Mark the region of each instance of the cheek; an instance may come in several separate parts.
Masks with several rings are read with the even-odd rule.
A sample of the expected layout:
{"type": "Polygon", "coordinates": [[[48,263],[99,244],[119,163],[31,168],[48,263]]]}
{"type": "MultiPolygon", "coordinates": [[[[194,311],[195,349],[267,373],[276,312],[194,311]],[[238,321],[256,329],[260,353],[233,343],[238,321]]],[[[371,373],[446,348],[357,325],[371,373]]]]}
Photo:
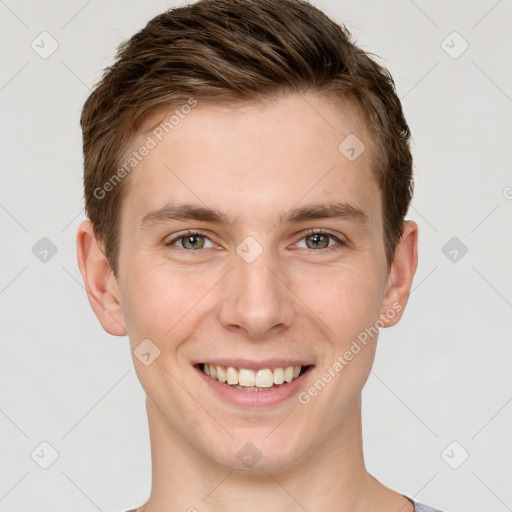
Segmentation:
{"type": "Polygon", "coordinates": [[[138,261],[132,261],[130,274],[124,289],[123,311],[127,325],[134,364],[139,380],[146,393],[157,405],[167,402],[176,408],[175,397],[180,396],[180,387],[172,377],[176,369],[180,340],[187,338],[188,322],[192,319],[195,312],[194,306],[205,292],[198,287],[199,279],[192,280],[182,273],[172,270],[163,265],[145,265],[138,261]],[[137,354],[150,352],[152,358],[157,353],[156,359],[147,366],[137,354]],[[151,340],[150,345],[142,345],[143,340],[151,340]]]}
{"type": "Polygon", "coordinates": [[[329,337],[339,340],[342,344],[358,334],[362,330],[377,320],[379,316],[382,297],[382,291],[379,282],[380,277],[367,265],[347,264],[330,270],[320,269],[312,269],[297,283],[297,294],[310,309],[322,320],[329,337]]]}
{"type": "Polygon", "coordinates": [[[162,349],[167,348],[171,339],[176,338],[177,334],[199,310],[195,310],[205,295],[213,288],[216,281],[214,273],[193,271],[189,268],[180,270],[165,263],[156,264],[152,265],[142,261],[133,261],[125,292],[123,309],[127,318],[129,333],[135,338],[147,338],[154,339],[162,349]]]}

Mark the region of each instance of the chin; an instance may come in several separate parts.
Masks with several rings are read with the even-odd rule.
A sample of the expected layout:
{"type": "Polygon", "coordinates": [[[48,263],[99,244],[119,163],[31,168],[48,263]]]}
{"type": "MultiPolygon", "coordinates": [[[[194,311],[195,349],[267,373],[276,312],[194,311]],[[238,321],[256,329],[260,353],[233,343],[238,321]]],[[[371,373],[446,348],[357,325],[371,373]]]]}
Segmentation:
{"type": "Polygon", "coordinates": [[[292,441],[285,428],[281,433],[272,432],[273,427],[269,429],[258,429],[258,431],[249,432],[245,428],[243,436],[237,435],[221,448],[218,443],[211,447],[209,457],[215,463],[229,470],[252,475],[266,475],[270,473],[284,472],[299,464],[306,455],[306,447],[292,441]]]}

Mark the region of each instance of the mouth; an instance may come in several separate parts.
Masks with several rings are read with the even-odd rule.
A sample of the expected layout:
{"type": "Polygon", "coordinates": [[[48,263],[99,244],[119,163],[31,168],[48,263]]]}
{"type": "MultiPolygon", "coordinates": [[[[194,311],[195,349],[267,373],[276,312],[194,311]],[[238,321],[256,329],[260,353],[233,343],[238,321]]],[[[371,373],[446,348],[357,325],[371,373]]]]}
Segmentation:
{"type": "Polygon", "coordinates": [[[294,365],[260,368],[247,368],[205,363],[200,363],[195,365],[201,372],[212,380],[238,390],[246,392],[268,392],[285,387],[298,380],[306,373],[312,369],[313,365],[294,365]]]}

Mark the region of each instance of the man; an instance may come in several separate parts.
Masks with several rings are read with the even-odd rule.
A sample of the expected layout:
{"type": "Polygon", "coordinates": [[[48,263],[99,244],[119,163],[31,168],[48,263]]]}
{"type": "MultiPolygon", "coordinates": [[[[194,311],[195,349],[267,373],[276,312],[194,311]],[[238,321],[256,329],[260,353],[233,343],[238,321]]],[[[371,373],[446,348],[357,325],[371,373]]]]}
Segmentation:
{"type": "Polygon", "coordinates": [[[382,485],[365,470],[361,431],[361,392],[372,366],[379,329],[397,324],[405,308],[417,263],[417,225],[404,220],[412,194],[412,160],[408,145],[409,131],[390,75],[350,41],[348,32],[311,5],[299,0],[205,0],[158,15],[120,48],[115,62],[85,103],[81,120],[84,139],[84,179],[87,220],[80,225],[77,238],[78,261],[91,305],[107,333],[129,337],[137,375],[145,391],[151,442],[153,475],[151,496],[137,512],[214,511],[433,511],[382,485]]]}

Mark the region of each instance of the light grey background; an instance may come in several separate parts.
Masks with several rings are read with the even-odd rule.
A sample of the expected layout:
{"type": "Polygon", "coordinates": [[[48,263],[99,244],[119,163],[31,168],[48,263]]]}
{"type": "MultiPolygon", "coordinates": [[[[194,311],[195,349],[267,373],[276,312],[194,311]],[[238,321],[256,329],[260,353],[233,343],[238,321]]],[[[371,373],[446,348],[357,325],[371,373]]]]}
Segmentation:
{"type": "MultiPolygon", "coordinates": [[[[347,25],[363,49],[376,53],[393,74],[414,138],[416,193],[409,216],[420,225],[420,262],[408,309],[400,325],[382,332],[375,366],[364,393],[364,431],[367,466],[375,476],[390,487],[449,512],[506,511],[512,508],[512,336],[512,274],[510,270],[512,202],[511,143],[512,97],[512,4],[510,0],[459,2],[396,0],[382,2],[321,0],[313,3],[347,25]],[[455,245],[442,248],[455,236],[455,245]]],[[[156,14],[177,4],[163,1],[80,0],[47,2],[0,0],[0,39],[3,50],[0,73],[1,167],[0,213],[2,252],[0,274],[1,339],[0,380],[0,511],[121,512],[146,500],[150,487],[150,455],[143,394],[133,370],[127,338],[114,338],[104,332],[89,307],[76,262],[75,232],[83,218],[80,113],[84,101],[118,46],[156,14]],[[37,244],[45,236],[58,250],[45,256],[37,244]],[[47,470],[39,466],[52,462],[52,448],[40,442],[47,441],[59,456],[47,470]],[[59,48],[45,59],[39,55],[50,50],[54,38],[59,48]]]]}

